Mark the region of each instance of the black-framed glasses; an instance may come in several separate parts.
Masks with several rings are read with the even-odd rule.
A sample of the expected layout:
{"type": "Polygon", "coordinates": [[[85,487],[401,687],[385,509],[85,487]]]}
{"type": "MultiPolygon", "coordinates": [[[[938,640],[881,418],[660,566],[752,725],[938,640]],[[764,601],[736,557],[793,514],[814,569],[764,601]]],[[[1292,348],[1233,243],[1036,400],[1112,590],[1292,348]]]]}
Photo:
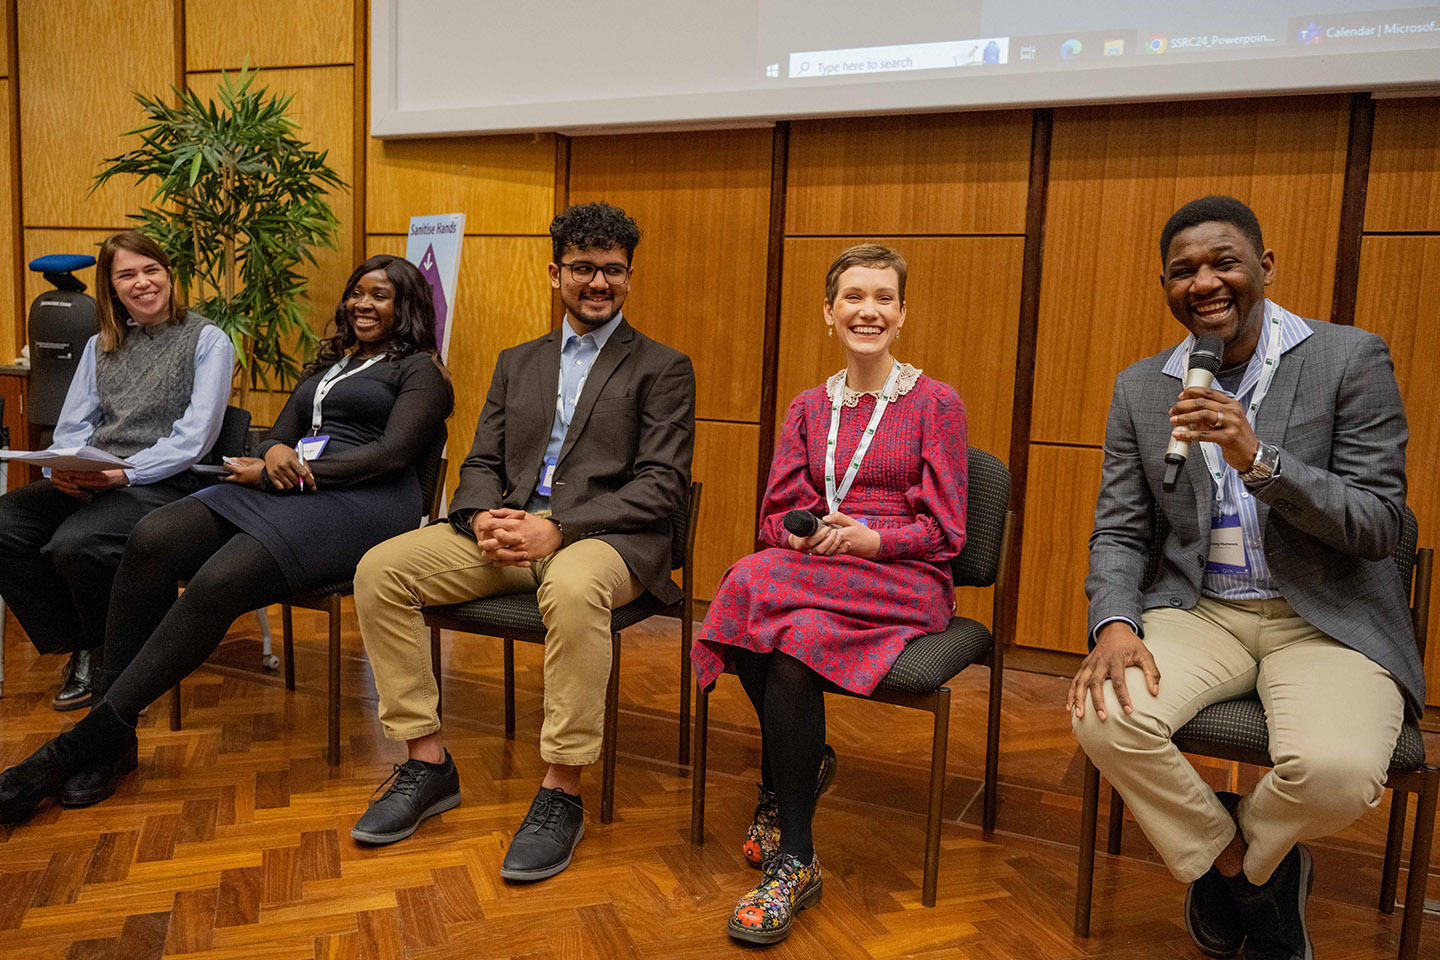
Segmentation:
{"type": "Polygon", "coordinates": [[[569,270],[573,280],[580,283],[587,283],[592,282],[597,272],[602,273],[607,283],[619,285],[625,283],[631,273],[631,267],[623,264],[612,263],[601,266],[584,261],[569,263],[561,263],[560,266],[569,270]]]}

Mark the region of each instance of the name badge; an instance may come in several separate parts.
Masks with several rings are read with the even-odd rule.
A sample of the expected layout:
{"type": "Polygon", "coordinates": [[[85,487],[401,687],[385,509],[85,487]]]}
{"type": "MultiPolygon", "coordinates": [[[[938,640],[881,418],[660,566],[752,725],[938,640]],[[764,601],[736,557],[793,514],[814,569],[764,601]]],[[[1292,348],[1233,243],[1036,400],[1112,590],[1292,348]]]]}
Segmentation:
{"type": "Polygon", "coordinates": [[[1209,554],[1205,574],[1228,575],[1242,575],[1250,572],[1245,551],[1243,534],[1238,514],[1222,514],[1212,517],[1209,554]]]}
{"type": "Polygon", "coordinates": [[[311,461],[319,458],[330,438],[329,435],[315,435],[301,438],[296,445],[297,452],[304,461],[311,461]]]}
{"type": "Polygon", "coordinates": [[[546,497],[551,497],[553,476],[557,463],[557,457],[547,457],[543,464],[537,489],[537,494],[546,497]]]}

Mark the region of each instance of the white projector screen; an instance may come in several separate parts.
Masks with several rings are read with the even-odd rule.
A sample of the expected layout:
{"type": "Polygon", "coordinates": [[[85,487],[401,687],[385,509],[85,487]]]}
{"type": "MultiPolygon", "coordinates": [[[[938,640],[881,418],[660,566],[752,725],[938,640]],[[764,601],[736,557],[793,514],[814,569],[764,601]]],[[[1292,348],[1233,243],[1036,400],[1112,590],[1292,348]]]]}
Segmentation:
{"type": "Polygon", "coordinates": [[[743,125],[785,118],[1337,90],[1395,90],[1440,85],[1440,5],[1398,7],[1395,0],[1210,0],[1112,0],[1096,4],[1060,0],[742,0],[695,2],[684,0],[373,0],[371,133],[384,138],[528,131],[594,132],[630,128],[743,125]]]}

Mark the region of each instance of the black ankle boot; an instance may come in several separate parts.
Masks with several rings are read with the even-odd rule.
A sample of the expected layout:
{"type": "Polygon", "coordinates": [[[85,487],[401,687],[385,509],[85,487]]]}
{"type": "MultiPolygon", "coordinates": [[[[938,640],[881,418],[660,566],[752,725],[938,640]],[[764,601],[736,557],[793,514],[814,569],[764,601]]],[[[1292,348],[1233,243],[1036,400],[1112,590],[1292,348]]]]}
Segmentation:
{"type": "Polygon", "coordinates": [[[94,690],[98,662],[101,654],[101,649],[74,649],[63,672],[61,687],[52,700],[52,708],[57,711],[67,711],[90,706],[97,695],[94,690]]]}
{"type": "Polygon", "coordinates": [[[103,701],[76,725],[48,742],[19,764],[0,774],[0,823],[18,823],[26,819],[44,799],[58,795],[66,781],[95,762],[111,755],[130,750],[136,739],[135,729],[120,718],[108,701],[103,701]]]}

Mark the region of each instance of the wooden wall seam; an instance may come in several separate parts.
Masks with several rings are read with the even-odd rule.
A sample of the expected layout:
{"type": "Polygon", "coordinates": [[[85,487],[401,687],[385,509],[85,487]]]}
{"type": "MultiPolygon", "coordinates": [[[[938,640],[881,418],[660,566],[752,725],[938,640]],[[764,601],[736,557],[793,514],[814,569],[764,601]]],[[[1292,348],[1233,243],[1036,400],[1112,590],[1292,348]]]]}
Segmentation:
{"type": "Polygon", "coordinates": [[[355,32],[353,74],[353,88],[354,92],[353,119],[354,141],[351,179],[352,207],[355,227],[352,232],[352,261],[357,264],[365,261],[367,239],[366,226],[367,204],[366,185],[367,151],[369,131],[369,37],[368,0],[354,0],[354,26],[355,32]]]}
{"type": "Polygon", "coordinates": [[[1025,242],[1022,265],[1020,310],[1017,318],[1018,330],[1008,466],[1011,474],[1010,510],[1015,514],[1008,560],[1007,582],[1011,593],[1003,605],[1007,612],[1006,636],[1015,637],[1021,551],[1023,537],[1031,426],[1034,400],[1035,364],[1037,354],[1045,224],[1048,189],[1050,145],[1055,113],[1050,107],[1033,110],[1029,179],[1026,206],[1025,242]]]}
{"type": "MultiPolygon", "coordinates": [[[[555,134],[555,159],[553,212],[558,217],[569,205],[571,140],[568,135],[555,134]]],[[[551,289],[551,329],[559,329],[565,310],[558,289],[551,289]]]]}
{"type": "Polygon", "coordinates": [[[8,95],[11,151],[9,156],[12,211],[10,227],[14,238],[12,253],[12,279],[15,316],[14,332],[14,353],[16,357],[28,342],[28,317],[25,293],[25,273],[26,269],[21,164],[20,77],[18,25],[18,0],[7,0],[4,13],[7,23],[8,95]]]}
{"type": "Polygon", "coordinates": [[[1348,137],[1332,298],[1331,322],[1344,325],[1354,325],[1360,270],[1361,243],[1364,232],[1364,219],[1373,136],[1375,108],[1373,97],[1367,91],[1351,94],[1348,137]]]}
{"type": "Polygon", "coordinates": [[[186,0],[172,0],[172,10],[175,79],[173,84],[177,101],[175,105],[179,106],[179,98],[187,88],[186,65],[186,0]]]}
{"type": "MultiPolygon", "coordinates": [[[[755,514],[758,520],[773,456],[778,374],[787,188],[790,126],[788,121],[776,122],[772,134],[772,153],[764,320],[762,346],[758,449],[755,503],[755,514]]],[[[757,523],[756,549],[760,548],[757,523]]]]}

